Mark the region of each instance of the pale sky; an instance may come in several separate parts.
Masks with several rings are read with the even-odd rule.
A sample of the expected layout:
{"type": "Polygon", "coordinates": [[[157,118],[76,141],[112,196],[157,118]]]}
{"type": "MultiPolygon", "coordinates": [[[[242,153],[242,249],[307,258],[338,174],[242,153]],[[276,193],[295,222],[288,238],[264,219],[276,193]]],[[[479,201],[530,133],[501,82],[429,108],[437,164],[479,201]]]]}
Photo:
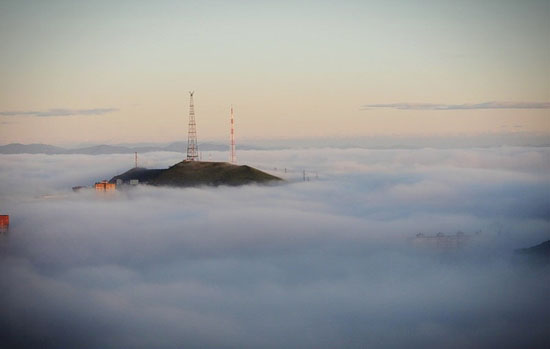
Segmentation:
{"type": "Polygon", "coordinates": [[[189,91],[194,89],[199,141],[228,139],[229,107],[234,104],[238,140],[313,137],[351,137],[375,135],[431,135],[512,132],[550,132],[550,1],[440,1],[429,1],[40,1],[0,1],[0,145],[13,142],[63,144],[82,142],[112,143],[186,141],[189,91]]]}

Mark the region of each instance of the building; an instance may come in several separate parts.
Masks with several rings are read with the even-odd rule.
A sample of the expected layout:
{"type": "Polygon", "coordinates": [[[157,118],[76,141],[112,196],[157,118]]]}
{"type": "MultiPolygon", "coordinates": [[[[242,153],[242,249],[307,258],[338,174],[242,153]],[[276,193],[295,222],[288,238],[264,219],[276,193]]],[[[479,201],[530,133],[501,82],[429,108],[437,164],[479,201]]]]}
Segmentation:
{"type": "Polygon", "coordinates": [[[105,180],[100,182],[95,183],[95,188],[97,192],[112,192],[116,190],[116,184],[114,183],[109,183],[109,182],[105,180]]]}
{"type": "Polygon", "coordinates": [[[431,247],[444,250],[460,248],[470,241],[471,236],[459,231],[453,235],[447,235],[441,232],[434,235],[426,235],[422,233],[417,234],[413,241],[416,246],[420,246],[431,247]]]}
{"type": "Polygon", "coordinates": [[[8,231],[9,225],[9,215],[0,215],[0,233],[5,233],[8,231]]]}

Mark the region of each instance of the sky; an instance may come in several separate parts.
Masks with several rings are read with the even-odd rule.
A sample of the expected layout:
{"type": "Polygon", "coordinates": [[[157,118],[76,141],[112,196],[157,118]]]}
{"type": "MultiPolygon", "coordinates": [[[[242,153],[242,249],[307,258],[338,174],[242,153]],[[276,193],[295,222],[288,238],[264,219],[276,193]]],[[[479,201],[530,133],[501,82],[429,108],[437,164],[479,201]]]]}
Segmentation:
{"type": "MultiPolygon", "coordinates": [[[[549,151],[548,147],[490,147],[486,148],[356,149],[323,148],[239,151],[239,160],[285,178],[288,183],[272,186],[165,188],[142,186],[104,196],[91,191],[72,192],[72,185],[89,185],[101,178],[109,178],[132,167],[132,154],[96,155],[0,154],[0,212],[10,213],[10,233],[0,236],[0,342],[11,348],[336,348],[488,348],[549,347],[550,266],[514,253],[515,249],[533,246],[550,239],[549,151]],[[470,237],[461,248],[439,248],[415,239],[416,233],[454,235],[458,230],[470,237]],[[301,181],[303,168],[311,180],[301,181]]],[[[181,160],[181,153],[161,152],[141,154],[142,161],[150,168],[162,168],[181,160]]],[[[225,160],[227,152],[212,152],[213,160],[225,160]]]]}
{"type": "Polygon", "coordinates": [[[212,1],[0,1],[0,143],[45,143],[61,145],[79,143],[167,142],[187,140],[188,91],[195,91],[198,136],[200,140],[228,140],[229,106],[234,105],[238,140],[413,135],[481,134],[515,132],[550,134],[550,2],[542,0],[518,1],[466,1],[212,1]]]}

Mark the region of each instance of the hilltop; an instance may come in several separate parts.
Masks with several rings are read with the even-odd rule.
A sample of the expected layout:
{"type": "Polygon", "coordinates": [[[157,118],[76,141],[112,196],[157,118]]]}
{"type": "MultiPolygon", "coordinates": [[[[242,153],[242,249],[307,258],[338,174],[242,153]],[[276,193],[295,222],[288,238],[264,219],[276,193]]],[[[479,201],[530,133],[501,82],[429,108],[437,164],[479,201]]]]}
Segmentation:
{"type": "Polygon", "coordinates": [[[190,187],[204,185],[214,186],[223,185],[236,186],[257,183],[265,184],[271,182],[282,181],[282,179],[246,165],[236,165],[225,162],[183,161],[165,169],[157,169],[135,168],[114,177],[109,181],[113,183],[119,179],[126,182],[136,178],[141,183],[158,186],[190,187]]]}

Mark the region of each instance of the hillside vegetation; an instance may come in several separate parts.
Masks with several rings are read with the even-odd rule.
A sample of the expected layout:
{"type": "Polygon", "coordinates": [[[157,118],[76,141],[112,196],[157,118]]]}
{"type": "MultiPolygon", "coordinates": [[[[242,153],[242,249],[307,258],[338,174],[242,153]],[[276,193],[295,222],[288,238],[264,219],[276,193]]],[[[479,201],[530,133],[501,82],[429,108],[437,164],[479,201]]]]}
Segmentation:
{"type": "Polygon", "coordinates": [[[155,169],[135,168],[112,178],[109,182],[115,182],[120,179],[126,182],[132,179],[137,179],[142,183],[159,186],[191,187],[194,186],[207,185],[212,186],[225,185],[236,186],[257,183],[266,183],[276,181],[282,181],[282,179],[246,165],[236,165],[225,162],[182,161],[166,169],[155,169]]]}

